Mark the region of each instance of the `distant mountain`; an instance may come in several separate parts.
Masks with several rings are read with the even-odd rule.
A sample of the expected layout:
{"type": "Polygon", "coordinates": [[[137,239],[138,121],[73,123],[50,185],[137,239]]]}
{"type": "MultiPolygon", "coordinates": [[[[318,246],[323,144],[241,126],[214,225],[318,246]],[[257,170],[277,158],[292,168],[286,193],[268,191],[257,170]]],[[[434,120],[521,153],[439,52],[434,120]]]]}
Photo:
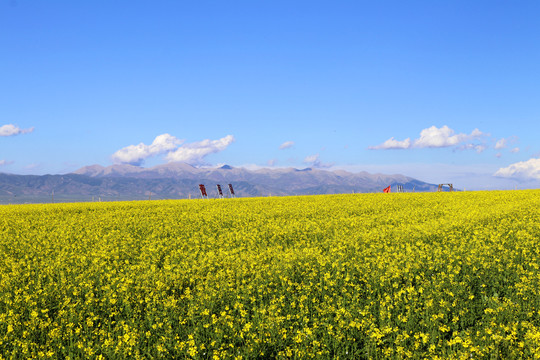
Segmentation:
{"type": "Polygon", "coordinates": [[[225,190],[227,184],[232,183],[237,196],[270,196],[347,193],[356,192],[381,192],[383,188],[392,185],[394,190],[396,185],[402,185],[405,191],[436,191],[436,185],[430,184],[402,175],[371,174],[366,172],[354,173],[341,170],[332,171],[308,168],[299,170],[294,168],[265,168],[253,170],[225,165],[214,168],[197,168],[185,163],[170,163],[147,168],[129,165],[114,165],[106,167],[98,165],[86,166],[70,174],[45,176],[0,174],[0,202],[5,203],[65,201],[130,200],[154,198],[169,198],[173,199],[195,197],[199,196],[198,184],[205,184],[211,197],[216,195],[215,184],[222,184],[225,190]]]}

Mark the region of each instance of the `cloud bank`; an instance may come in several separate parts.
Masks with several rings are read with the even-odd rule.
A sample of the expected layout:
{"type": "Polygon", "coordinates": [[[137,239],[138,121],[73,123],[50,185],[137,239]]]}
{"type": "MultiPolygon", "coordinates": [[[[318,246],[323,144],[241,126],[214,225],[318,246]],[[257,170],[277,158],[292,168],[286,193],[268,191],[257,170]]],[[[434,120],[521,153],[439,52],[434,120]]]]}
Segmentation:
{"type": "Polygon", "coordinates": [[[26,129],[22,129],[15,125],[11,124],[7,124],[0,127],[0,136],[6,137],[9,136],[13,136],[21,134],[29,133],[33,132],[34,128],[35,127],[33,127],[26,129]]]}
{"type": "Polygon", "coordinates": [[[456,134],[454,130],[445,125],[440,128],[433,126],[422,130],[419,137],[413,141],[409,138],[401,141],[397,140],[392,137],[381,144],[374,146],[370,146],[369,149],[376,150],[399,149],[422,148],[439,148],[457,146],[461,144],[466,145],[461,148],[466,149],[472,148],[480,152],[484,150],[485,146],[481,145],[467,144],[469,142],[486,135],[486,134],[475,128],[470,134],[464,134],[462,133],[456,134]]]}
{"type": "Polygon", "coordinates": [[[166,154],[166,160],[170,162],[177,161],[197,165],[203,163],[203,160],[207,155],[225,150],[234,141],[234,137],[230,135],[217,140],[205,140],[198,142],[184,144],[184,140],[181,140],[169,134],[163,134],[156,137],[150,146],[142,143],[125,147],[119,150],[112,155],[113,162],[121,164],[141,165],[147,158],[159,155],[166,154]]]}
{"type": "Polygon", "coordinates": [[[512,178],[519,180],[540,180],[540,158],[531,158],[530,160],[515,163],[510,165],[507,167],[501,168],[493,175],[497,177],[512,178]]]}
{"type": "Polygon", "coordinates": [[[0,166],[2,166],[9,165],[13,163],[13,161],[1,160],[0,161],[0,166]]]}

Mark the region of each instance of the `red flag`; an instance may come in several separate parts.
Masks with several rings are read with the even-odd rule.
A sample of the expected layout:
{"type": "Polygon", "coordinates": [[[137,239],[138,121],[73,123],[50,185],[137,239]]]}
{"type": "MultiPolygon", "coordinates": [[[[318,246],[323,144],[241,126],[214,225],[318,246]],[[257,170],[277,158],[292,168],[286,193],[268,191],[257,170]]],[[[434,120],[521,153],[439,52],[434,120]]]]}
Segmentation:
{"type": "Polygon", "coordinates": [[[207,197],[207,193],[204,185],[203,184],[199,184],[199,187],[201,194],[202,197],[207,197]]]}
{"type": "Polygon", "coordinates": [[[391,186],[389,186],[384,189],[383,190],[384,193],[390,193],[391,191],[391,186]]]}

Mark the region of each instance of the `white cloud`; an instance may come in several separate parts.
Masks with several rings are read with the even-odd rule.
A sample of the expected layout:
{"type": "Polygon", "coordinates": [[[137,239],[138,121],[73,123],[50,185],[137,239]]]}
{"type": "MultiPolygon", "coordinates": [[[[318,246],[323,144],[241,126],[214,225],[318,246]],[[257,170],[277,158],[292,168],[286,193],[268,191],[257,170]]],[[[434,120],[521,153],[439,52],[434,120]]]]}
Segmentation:
{"type": "Polygon", "coordinates": [[[175,150],[170,152],[166,155],[166,159],[171,162],[174,161],[185,162],[191,164],[201,164],[206,156],[210,154],[220,152],[226,149],[235,139],[233,135],[229,135],[217,140],[211,140],[207,139],[202,141],[182,145],[175,150]]]}
{"type": "Polygon", "coordinates": [[[461,150],[474,150],[478,153],[481,153],[487,149],[487,146],[482,144],[475,144],[470,143],[462,145],[456,149],[461,150]]]}
{"type": "Polygon", "coordinates": [[[268,166],[273,167],[277,164],[277,160],[275,159],[271,159],[267,161],[268,166]]]}
{"type": "Polygon", "coordinates": [[[295,144],[295,142],[293,141],[287,141],[283,143],[279,146],[279,149],[285,149],[293,147],[295,144]]]}
{"type": "Polygon", "coordinates": [[[474,129],[470,135],[464,134],[455,134],[455,131],[445,125],[439,129],[435,126],[422,130],[419,139],[415,140],[414,147],[421,148],[429,147],[436,148],[453,146],[466,141],[482,136],[483,134],[480,130],[474,129]]]}
{"type": "Polygon", "coordinates": [[[500,150],[506,148],[510,145],[514,144],[518,142],[518,137],[516,136],[511,136],[507,138],[502,138],[497,141],[494,147],[496,150],[500,150]]]}
{"type": "Polygon", "coordinates": [[[319,161],[319,154],[313,154],[315,155],[310,155],[305,157],[304,162],[305,163],[313,163],[319,161]]]}
{"type": "Polygon", "coordinates": [[[375,146],[370,146],[369,149],[379,150],[380,149],[407,149],[411,147],[411,142],[410,138],[408,138],[402,141],[395,140],[392,136],[391,138],[387,140],[383,143],[379,145],[375,146]]]}
{"type": "Polygon", "coordinates": [[[479,144],[481,145],[474,145],[474,149],[475,149],[477,153],[481,153],[486,150],[487,147],[485,145],[479,144]]]}
{"type": "Polygon", "coordinates": [[[486,135],[486,134],[475,128],[470,134],[462,134],[464,133],[455,134],[454,130],[445,125],[443,127],[439,128],[432,126],[421,131],[419,138],[413,141],[408,138],[401,141],[397,140],[392,137],[379,145],[369,147],[369,149],[379,150],[384,149],[398,149],[421,148],[436,148],[456,146],[460,144],[464,144],[463,149],[474,149],[479,152],[482,152],[486,147],[482,145],[465,144],[467,142],[486,135]]]}
{"type": "Polygon", "coordinates": [[[26,129],[22,129],[15,125],[11,124],[7,124],[0,127],[0,136],[13,136],[21,134],[29,133],[33,132],[34,128],[33,127],[26,129]]]}
{"type": "Polygon", "coordinates": [[[509,151],[513,153],[518,153],[520,150],[520,148],[518,147],[516,147],[511,150],[509,151]]]}
{"type": "Polygon", "coordinates": [[[505,138],[501,138],[503,139],[498,140],[495,145],[495,149],[497,149],[497,150],[505,148],[507,145],[507,140],[505,138]]]}
{"type": "Polygon", "coordinates": [[[317,168],[329,168],[333,166],[335,164],[331,163],[321,163],[319,154],[313,154],[315,155],[310,155],[305,157],[303,162],[310,165],[311,166],[317,168]]]}
{"type": "Polygon", "coordinates": [[[505,168],[501,168],[495,172],[494,176],[500,177],[511,178],[516,178],[522,180],[540,180],[540,158],[532,158],[528,160],[512,164],[505,168]]]}
{"type": "Polygon", "coordinates": [[[13,163],[13,161],[1,160],[0,161],[0,166],[2,166],[9,165],[13,163]]]}
{"type": "Polygon", "coordinates": [[[119,150],[112,155],[112,160],[116,163],[124,164],[141,165],[147,158],[158,155],[166,154],[166,160],[170,162],[176,161],[194,164],[201,164],[204,157],[210,154],[222,151],[235,140],[232,134],[217,140],[205,140],[198,142],[184,144],[184,140],[181,140],[169,134],[163,134],[156,137],[150,146],[142,143],[125,147],[119,150]]]}
{"type": "Polygon", "coordinates": [[[156,137],[152,143],[153,144],[148,145],[141,143],[137,145],[130,145],[119,150],[112,155],[112,160],[116,163],[139,165],[147,158],[168,152],[177,148],[184,141],[168,134],[163,134],[156,137]]]}

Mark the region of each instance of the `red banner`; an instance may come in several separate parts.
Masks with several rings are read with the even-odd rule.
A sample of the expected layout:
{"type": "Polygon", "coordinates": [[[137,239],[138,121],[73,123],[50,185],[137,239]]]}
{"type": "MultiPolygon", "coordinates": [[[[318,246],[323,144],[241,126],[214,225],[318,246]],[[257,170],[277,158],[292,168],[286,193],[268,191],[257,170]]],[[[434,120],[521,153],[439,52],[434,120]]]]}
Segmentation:
{"type": "Polygon", "coordinates": [[[201,184],[199,184],[199,188],[201,193],[201,196],[206,197],[207,197],[207,193],[205,187],[205,185],[201,184]]]}

